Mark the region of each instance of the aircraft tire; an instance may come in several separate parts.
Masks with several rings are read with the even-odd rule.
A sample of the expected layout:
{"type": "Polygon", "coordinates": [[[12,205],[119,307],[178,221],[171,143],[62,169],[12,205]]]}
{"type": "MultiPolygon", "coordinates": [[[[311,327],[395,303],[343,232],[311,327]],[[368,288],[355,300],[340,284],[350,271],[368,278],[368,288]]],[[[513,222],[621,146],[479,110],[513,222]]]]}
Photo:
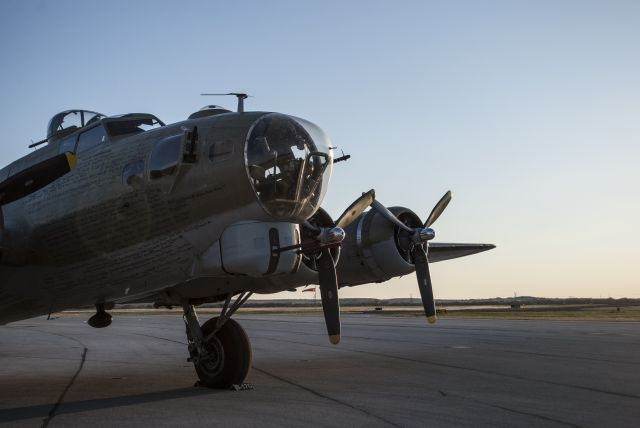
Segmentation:
{"type": "MultiPolygon", "coordinates": [[[[252,357],[251,346],[245,330],[234,319],[229,319],[216,334],[205,346],[214,351],[217,358],[194,365],[201,385],[206,387],[227,389],[235,385],[242,385],[250,369],[252,357]]],[[[217,316],[202,324],[202,331],[204,338],[216,328],[217,316]]]]}

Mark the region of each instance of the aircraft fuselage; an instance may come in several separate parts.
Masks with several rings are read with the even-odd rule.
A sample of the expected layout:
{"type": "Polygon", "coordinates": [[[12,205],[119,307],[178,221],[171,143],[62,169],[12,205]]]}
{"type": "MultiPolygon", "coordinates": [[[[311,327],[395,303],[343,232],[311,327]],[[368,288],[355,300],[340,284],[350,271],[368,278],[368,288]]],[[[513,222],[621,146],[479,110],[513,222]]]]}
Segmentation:
{"type": "MultiPolygon", "coordinates": [[[[256,186],[281,185],[279,177],[261,184],[252,177],[247,165],[249,135],[261,118],[272,117],[268,113],[252,112],[243,114],[230,113],[180,122],[114,141],[108,141],[77,153],[77,165],[74,170],[35,193],[4,206],[3,242],[12,243],[2,256],[0,298],[0,323],[77,306],[150,295],[169,286],[203,277],[225,277],[225,281],[207,281],[208,295],[225,294],[237,289],[271,292],[292,287],[290,282],[251,281],[241,272],[225,272],[221,254],[217,255],[221,269],[208,272],[199,262],[199,257],[220,239],[225,229],[239,220],[264,224],[289,223],[292,232],[289,241],[298,242],[297,223],[305,220],[309,212],[282,203],[286,212],[279,218],[268,212],[256,195],[256,186]],[[179,160],[173,168],[153,170],[154,152],[162,142],[178,139],[179,160]],[[191,135],[197,126],[197,136],[191,135]]],[[[284,175],[285,163],[273,164],[274,174],[284,175]]],[[[55,153],[63,149],[51,144],[47,149],[55,153]]],[[[326,148],[316,147],[318,151],[329,153],[326,148]]],[[[294,120],[278,114],[280,120],[294,120]]]]}

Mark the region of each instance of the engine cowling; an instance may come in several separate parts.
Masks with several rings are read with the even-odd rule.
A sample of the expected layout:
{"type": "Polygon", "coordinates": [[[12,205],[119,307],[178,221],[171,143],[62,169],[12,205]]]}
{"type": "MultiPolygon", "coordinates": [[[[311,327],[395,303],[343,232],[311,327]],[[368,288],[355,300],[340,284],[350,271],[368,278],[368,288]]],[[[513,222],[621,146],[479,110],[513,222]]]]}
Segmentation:
{"type": "MultiPolygon", "coordinates": [[[[340,259],[337,270],[340,286],[351,286],[375,282],[383,282],[392,278],[413,273],[415,269],[408,247],[408,243],[403,242],[403,234],[399,233],[399,228],[392,224],[375,210],[369,210],[363,214],[345,229],[346,237],[342,244],[340,259]]],[[[422,227],[422,222],[418,216],[408,208],[400,207],[390,207],[389,210],[404,223],[411,227],[422,227]]]]}

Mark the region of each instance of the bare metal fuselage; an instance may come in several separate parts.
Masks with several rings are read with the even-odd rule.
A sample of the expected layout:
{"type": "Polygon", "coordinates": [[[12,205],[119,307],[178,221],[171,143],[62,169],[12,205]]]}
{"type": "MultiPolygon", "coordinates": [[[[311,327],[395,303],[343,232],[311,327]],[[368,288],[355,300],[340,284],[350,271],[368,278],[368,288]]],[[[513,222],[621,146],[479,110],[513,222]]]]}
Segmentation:
{"type": "MultiPolygon", "coordinates": [[[[39,191],[3,207],[5,224],[3,242],[11,244],[3,255],[3,264],[0,268],[0,324],[81,305],[134,299],[151,295],[175,285],[192,282],[194,293],[204,296],[223,295],[238,290],[273,292],[301,285],[314,274],[310,271],[295,278],[258,279],[232,275],[217,279],[210,276],[199,280],[193,266],[200,255],[219,239],[226,227],[239,220],[267,222],[274,221],[257,201],[245,168],[245,145],[250,125],[266,113],[231,113],[177,123],[117,141],[105,143],[79,154],[76,169],[39,191]],[[197,162],[178,166],[177,173],[152,181],[147,176],[132,184],[123,181],[123,170],[134,161],[147,162],[154,145],[166,136],[177,135],[198,127],[197,162]],[[211,146],[222,141],[232,150],[222,160],[210,159],[211,146]]],[[[182,292],[189,294],[189,286],[182,286],[182,292]]]]}

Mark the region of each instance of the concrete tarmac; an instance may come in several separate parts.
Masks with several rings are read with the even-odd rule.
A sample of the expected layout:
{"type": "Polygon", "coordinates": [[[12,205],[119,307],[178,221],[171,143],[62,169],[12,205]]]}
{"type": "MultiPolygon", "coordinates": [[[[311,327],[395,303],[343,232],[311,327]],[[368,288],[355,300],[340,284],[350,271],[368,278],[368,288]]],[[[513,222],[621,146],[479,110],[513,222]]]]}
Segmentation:
{"type": "Polygon", "coordinates": [[[254,389],[235,391],[210,390],[193,386],[197,376],[187,360],[185,331],[180,314],[172,315],[115,317],[112,326],[100,330],[89,327],[83,317],[65,317],[49,320],[38,318],[0,327],[0,426],[95,426],[186,426],[321,426],[326,427],[445,426],[544,426],[637,427],[640,420],[640,323],[445,319],[431,327],[422,318],[395,318],[376,315],[343,315],[343,340],[337,347],[329,343],[321,316],[240,315],[235,318],[245,327],[253,344],[253,367],[247,381],[254,389]]]}

